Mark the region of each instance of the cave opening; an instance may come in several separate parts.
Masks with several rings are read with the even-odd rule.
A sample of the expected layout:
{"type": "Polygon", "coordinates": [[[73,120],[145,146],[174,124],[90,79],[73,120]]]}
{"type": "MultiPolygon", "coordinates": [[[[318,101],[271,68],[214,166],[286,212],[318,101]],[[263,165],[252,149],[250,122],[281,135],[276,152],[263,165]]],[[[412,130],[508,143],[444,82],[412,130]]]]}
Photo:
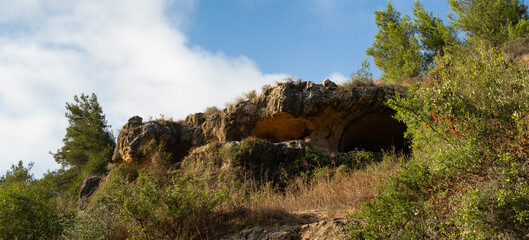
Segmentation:
{"type": "Polygon", "coordinates": [[[351,121],[345,128],[339,143],[339,151],[347,152],[355,150],[361,150],[375,152],[379,152],[382,150],[389,150],[393,148],[397,151],[409,152],[408,144],[404,137],[404,135],[406,128],[405,124],[396,120],[392,117],[393,113],[387,112],[376,112],[363,117],[363,118],[351,121]]]}
{"type": "Polygon", "coordinates": [[[252,135],[262,139],[265,139],[271,142],[281,142],[293,140],[301,140],[308,136],[312,133],[311,126],[310,122],[305,119],[299,118],[295,118],[289,114],[279,114],[279,115],[269,118],[263,120],[258,123],[257,124],[252,133],[252,135]]]}

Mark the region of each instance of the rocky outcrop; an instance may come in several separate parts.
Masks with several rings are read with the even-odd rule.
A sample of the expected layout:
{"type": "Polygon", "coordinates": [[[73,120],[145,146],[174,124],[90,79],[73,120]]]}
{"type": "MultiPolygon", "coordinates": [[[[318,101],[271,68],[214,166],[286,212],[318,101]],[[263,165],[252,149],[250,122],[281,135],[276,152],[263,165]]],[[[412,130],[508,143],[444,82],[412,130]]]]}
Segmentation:
{"type": "Polygon", "coordinates": [[[340,87],[331,81],[327,80],[319,84],[308,82],[292,82],[280,83],[276,86],[264,88],[261,94],[253,99],[234,104],[221,111],[211,111],[193,114],[181,122],[159,121],[151,121],[143,123],[140,117],[132,117],[123,128],[119,135],[116,149],[113,158],[114,162],[147,162],[153,149],[170,152],[175,162],[185,156],[192,147],[204,145],[208,142],[223,142],[238,141],[250,136],[254,136],[272,142],[281,142],[293,140],[301,140],[311,147],[326,153],[343,152],[359,149],[374,151],[394,146],[399,149],[406,147],[403,136],[405,126],[392,118],[393,111],[385,106],[384,102],[396,95],[396,90],[389,87],[370,86],[350,87],[340,87]]]}
{"type": "Polygon", "coordinates": [[[281,240],[285,239],[294,240],[322,240],[345,239],[346,236],[344,226],[345,228],[345,220],[337,218],[335,219],[329,219],[309,224],[294,226],[270,227],[257,227],[245,230],[241,232],[223,238],[223,240],[281,240]]]}
{"type": "MultiPolygon", "coordinates": [[[[223,119],[220,132],[224,134],[218,137],[223,141],[233,141],[249,136],[254,136],[276,142],[300,139],[305,141],[315,148],[329,152],[346,151],[360,146],[352,146],[348,141],[352,140],[347,133],[352,126],[364,125],[359,129],[365,129],[370,121],[360,121],[373,114],[377,114],[381,124],[393,127],[379,134],[376,127],[372,127],[370,132],[380,135],[387,135],[388,139],[401,132],[404,127],[390,117],[394,113],[384,105],[385,100],[395,96],[395,90],[386,87],[366,86],[355,88],[341,88],[327,79],[321,84],[315,84],[311,82],[295,82],[285,83],[275,87],[266,88],[256,99],[233,105],[224,110],[225,114],[223,119]]],[[[371,141],[368,147],[376,148],[377,143],[371,141]]],[[[379,145],[384,145],[381,141],[379,145]]]]}
{"type": "Polygon", "coordinates": [[[89,202],[90,198],[95,192],[97,190],[102,179],[100,176],[91,176],[93,177],[86,178],[83,183],[80,189],[79,197],[77,205],[78,210],[79,209],[84,209],[85,205],[89,202]]]}
{"type": "MultiPolygon", "coordinates": [[[[232,105],[222,110],[209,109],[203,113],[195,113],[178,122],[162,120],[144,122],[142,118],[137,116],[130,118],[119,133],[113,157],[114,162],[144,167],[156,167],[160,156],[170,156],[169,170],[180,167],[191,171],[213,173],[242,180],[254,178],[256,183],[265,180],[267,184],[271,182],[280,189],[287,185],[286,182],[303,173],[310,173],[316,167],[337,167],[360,168],[369,162],[381,160],[378,151],[387,148],[407,149],[403,136],[405,125],[391,118],[394,112],[385,105],[385,101],[402,93],[390,87],[368,85],[356,86],[339,86],[331,81],[327,80],[319,84],[308,82],[287,82],[264,88],[258,96],[232,105]],[[357,150],[368,150],[369,154],[357,150]],[[181,162],[185,156],[188,161],[181,162]]],[[[289,226],[269,227],[258,225],[243,225],[250,228],[224,238],[225,239],[341,239],[345,237],[344,227],[345,219],[326,219],[318,218],[313,220],[293,223],[289,226]]],[[[90,195],[81,194],[81,198],[88,199],[90,195]]]]}
{"type": "Polygon", "coordinates": [[[155,154],[160,151],[168,152],[174,154],[173,157],[179,159],[186,155],[191,146],[196,146],[196,140],[202,136],[195,137],[190,131],[194,129],[180,123],[165,121],[152,121],[143,123],[142,118],[138,116],[134,116],[128,120],[118,136],[117,146],[114,151],[113,158],[113,162],[125,162],[144,163],[155,154]]]}

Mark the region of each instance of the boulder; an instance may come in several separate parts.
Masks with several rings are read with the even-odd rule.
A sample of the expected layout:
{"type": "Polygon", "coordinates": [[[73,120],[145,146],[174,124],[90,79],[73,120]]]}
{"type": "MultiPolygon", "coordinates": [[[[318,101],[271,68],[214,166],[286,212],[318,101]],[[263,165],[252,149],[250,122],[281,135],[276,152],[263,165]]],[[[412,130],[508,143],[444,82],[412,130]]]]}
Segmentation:
{"type": "Polygon", "coordinates": [[[80,189],[79,197],[77,205],[78,210],[79,209],[84,209],[84,206],[89,202],[90,198],[95,192],[97,190],[102,179],[100,176],[93,176],[85,179],[80,189]]]}
{"type": "Polygon", "coordinates": [[[191,132],[193,129],[179,123],[167,121],[151,121],[143,123],[142,118],[137,115],[129,119],[118,135],[116,148],[115,148],[112,160],[117,163],[127,162],[138,163],[147,163],[150,158],[156,153],[161,151],[174,154],[174,158],[180,159],[185,155],[191,146],[203,143],[203,140],[198,140],[202,135],[196,136],[191,132]]]}

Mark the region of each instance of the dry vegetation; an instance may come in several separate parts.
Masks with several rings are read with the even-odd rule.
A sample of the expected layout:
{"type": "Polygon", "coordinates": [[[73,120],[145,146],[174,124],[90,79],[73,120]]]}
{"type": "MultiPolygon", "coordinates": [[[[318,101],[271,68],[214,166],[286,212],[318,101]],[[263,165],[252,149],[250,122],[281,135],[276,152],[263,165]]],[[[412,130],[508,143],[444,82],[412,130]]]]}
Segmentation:
{"type": "Polygon", "coordinates": [[[386,160],[380,163],[374,164],[365,169],[345,172],[338,172],[334,169],[326,168],[319,170],[318,175],[314,176],[309,182],[300,177],[296,178],[287,186],[286,190],[283,191],[267,187],[253,191],[248,198],[249,199],[243,206],[255,212],[259,212],[268,209],[280,209],[286,212],[303,214],[309,212],[317,212],[320,217],[330,218],[339,217],[344,217],[346,212],[353,212],[360,209],[362,203],[372,201],[375,194],[376,183],[385,182],[388,176],[393,173],[399,160],[387,158],[386,160]]]}
{"type": "Polygon", "coordinates": [[[212,239],[257,226],[292,226],[310,223],[324,219],[345,217],[346,212],[354,212],[360,209],[362,204],[374,200],[376,186],[387,181],[388,177],[393,174],[398,164],[406,160],[406,156],[387,153],[380,162],[374,162],[361,169],[353,169],[343,166],[317,168],[310,172],[302,173],[279,182],[275,181],[271,175],[267,175],[262,179],[257,179],[246,169],[234,165],[234,151],[260,151],[261,144],[244,146],[244,142],[253,142],[262,143],[260,139],[246,139],[239,148],[235,148],[214,143],[198,148],[191,152],[181,166],[181,175],[191,175],[201,180],[210,191],[227,191],[226,199],[210,216],[207,232],[212,239]],[[280,186],[282,182],[286,182],[286,186],[280,186]]]}
{"type": "Polygon", "coordinates": [[[340,83],[339,86],[340,90],[345,91],[361,87],[369,86],[384,87],[393,89],[399,92],[403,93],[407,92],[407,87],[412,84],[416,82],[420,81],[420,78],[409,78],[405,80],[404,79],[404,83],[400,84],[389,83],[382,80],[362,79],[352,79],[352,80],[340,83]]]}

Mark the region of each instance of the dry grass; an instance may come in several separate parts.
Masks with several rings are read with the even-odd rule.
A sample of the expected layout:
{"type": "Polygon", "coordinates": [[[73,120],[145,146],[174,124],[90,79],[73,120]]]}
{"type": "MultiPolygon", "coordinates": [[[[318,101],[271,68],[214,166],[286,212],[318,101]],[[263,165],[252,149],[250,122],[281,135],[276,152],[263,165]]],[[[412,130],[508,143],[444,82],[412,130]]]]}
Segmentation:
{"type": "Polygon", "coordinates": [[[264,85],[261,87],[261,92],[264,92],[268,90],[266,89],[272,88],[272,86],[268,84],[264,85]]]}
{"type": "Polygon", "coordinates": [[[286,189],[279,190],[269,185],[264,186],[251,181],[246,182],[239,188],[230,190],[229,199],[226,203],[212,218],[209,227],[210,237],[217,238],[246,229],[258,226],[274,227],[287,225],[292,226],[311,223],[325,219],[345,217],[346,213],[360,210],[362,203],[373,201],[377,184],[386,182],[389,176],[394,173],[399,162],[405,159],[401,157],[389,157],[380,163],[370,165],[366,169],[347,172],[336,172],[336,170],[321,171],[319,175],[314,177],[309,181],[301,177],[294,179],[286,189]]]}
{"type": "Polygon", "coordinates": [[[296,81],[296,77],[292,75],[287,75],[289,76],[286,76],[282,79],[279,81],[275,81],[275,85],[278,86],[282,85],[283,84],[291,84],[296,82],[300,82],[303,81],[299,78],[298,77],[296,81]]]}
{"type": "Polygon", "coordinates": [[[219,115],[223,112],[215,106],[211,106],[213,107],[209,107],[204,111],[204,115],[206,119],[207,118],[214,115],[219,115]]]}
{"type": "Polygon", "coordinates": [[[529,54],[529,38],[525,37],[523,38],[518,38],[514,40],[506,42],[503,46],[503,50],[505,54],[505,58],[509,61],[516,61],[526,55],[529,54]]]}
{"type": "Polygon", "coordinates": [[[253,89],[246,92],[241,93],[240,95],[236,96],[234,100],[229,102],[225,103],[225,107],[227,108],[233,105],[241,103],[254,99],[258,97],[258,94],[256,90],[253,89]]]}
{"type": "Polygon", "coordinates": [[[320,175],[315,177],[310,181],[306,181],[301,178],[296,178],[287,188],[285,192],[277,191],[269,188],[258,191],[250,196],[250,200],[244,205],[250,209],[258,210],[261,209],[282,209],[288,212],[295,213],[318,212],[324,213],[322,217],[326,218],[343,217],[346,212],[353,212],[359,210],[362,203],[374,200],[376,184],[382,181],[386,181],[387,177],[395,170],[397,163],[394,161],[387,161],[363,170],[358,170],[350,172],[338,172],[333,175],[332,170],[324,171],[320,175]]]}
{"type": "Polygon", "coordinates": [[[361,87],[372,86],[390,88],[403,93],[407,92],[407,86],[411,85],[411,83],[407,83],[406,81],[402,84],[397,84],[389,83],[379,79],[378,80],[364,79],[353,79],[353,80],[345,82],[340,83],[339,86],[342,90],[348,90],[361,87]]]}
{"type": "Polygon", "coordinates": [[[360,210],[362,203],[373,201],[377,184],[385,182],[394,171],[400,162],[405,161],[405,157],[386,153],[382,162],[369,164],[364,170],[344,170],[340,168],[321,168],[314,177],[300,176],[290,180],[287,186],[280,189],[274,186],[265,179],[259,181],[250,177],[238,176],[243,170],[229,167],[226,157],[219,153],[219,144],[212,144],[193,150],[182,164],[184,171],[201,177],[210,190],[216,191],[226,187],[228,192],[226,201],[209,216],[207,231],[210,238],[214,239],[257,226],[265,227],[292,226],[310,223],[330,218],[343,218],[347,212],[354,212],[360,210]]]}
{"type": "Polygon", "coordinates": [[[339,87],[347,89],[362,87],[367,86],[375,86],[375,82],[371,80],[361,79],[353,79],[353,80],[340,83],[339,87]]]}
{"type": "MultiPolygon", "coordinates": [[[[255,184],[247,183],[245,189],[251,189],[249,193],[245,196],[246,201],[241,202],[239,198],[233,198],[232,206],[237,206],[242,207],[256,214],[260,212],[268,212],[272,209],[280,210],[285,212],[301,214],[312,212],[318,212],[319,217],[327,218],[342,217],[348,212],[353,212],[359,210],[362,203],[368,202],[374,200],[376,185],[387,180],[387,179],[395,170],[399,162],[403,161],[405,157],[402,156],[398,157],[388,157],[380,163],[374,164],[369,166],[365,169],[348,172],[340,172],[333,169],[322,169],[319,174],[308,181],[304,177],[299,177],[294,180],[283,190],[278,190],[270,186],[261,186],[259,187],[255,184]]],[[[238,195],[235,192],[232,196],[238,195]]]]}

